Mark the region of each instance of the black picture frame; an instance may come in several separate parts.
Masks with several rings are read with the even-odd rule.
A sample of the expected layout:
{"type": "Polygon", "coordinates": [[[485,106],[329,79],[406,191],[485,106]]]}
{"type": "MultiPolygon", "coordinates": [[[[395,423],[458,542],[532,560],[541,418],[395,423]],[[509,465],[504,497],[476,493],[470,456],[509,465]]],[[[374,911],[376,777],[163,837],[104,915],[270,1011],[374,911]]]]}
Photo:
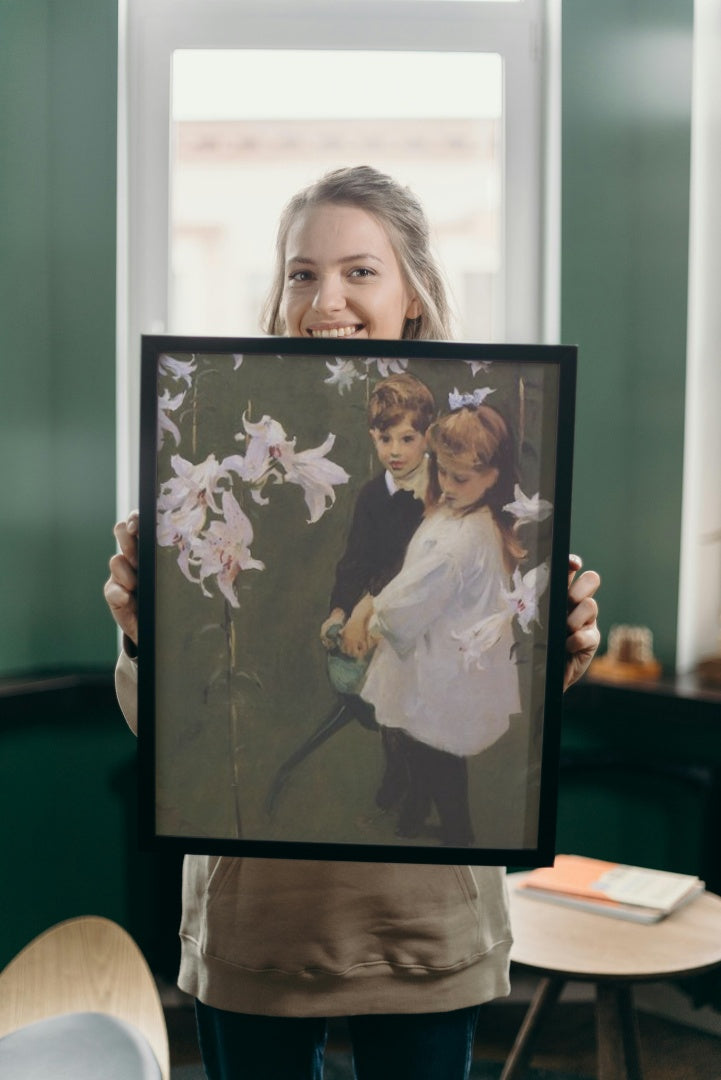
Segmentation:
{"type": "MultiPolygon", "coordinates": [[[[533,866],[550,864],[554,856],[562,687],[564,674],[576,366],[576,347],[336,339],[186,337],[151,335],[142,338],[139,577],[139,697],[140,841],[143,849],[283,858],[533,866]],[[467,775],[471,835],[452,830],[433,795],[412,832],[397,806],[377,806],[391,718],[381,721],[353,680],[344,682],[354,664],[319,640],[338,563],[345,549],[359,491],[382,472],[369,432],[367,402],[380,379],[401,371],[415,376],[432,392],[440,415],[481,399],[504,417],[518,458],[512,533],[528,553],[508,586],[498,618],[513,642],[500,661],[483,666],[486,621],[453,634],[464,662],[447,681],[449,695],[462,694],[473,730],[486,723],[497,680],[511,658],[521,705],[500,737],[481,752],[451,752],[450,789],[457,791],[458,766],[467,775]]],[[[419,748],[408,732],[401,736],[401,761],[419,748]]],[[[450,711],[436,726],[450,731],[465,706],[450,711]]],[[[414,645],[413,668],[427,676],[431,668],[414,645]]],[[[367,671],[379,665],[380,644],[367,671]]],[[[427,646],[435,631],[423,626],[427,646]]],[[[417,763],[412,782],[419,791],[417,763]]]]}

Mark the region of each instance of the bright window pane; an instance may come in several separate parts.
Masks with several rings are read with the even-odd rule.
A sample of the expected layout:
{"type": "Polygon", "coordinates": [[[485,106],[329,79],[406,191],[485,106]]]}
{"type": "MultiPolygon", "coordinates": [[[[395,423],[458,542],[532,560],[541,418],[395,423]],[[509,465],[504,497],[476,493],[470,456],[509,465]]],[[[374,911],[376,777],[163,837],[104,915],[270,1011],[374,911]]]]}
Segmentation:
{"type": "MultiPolygon", "coordinates": [[[[461,0],[461,2],[480,3],[490,2],[501,3],[520,3],[524,0],[461,0]]],[[[412,2],[412,0],[390,0],[390,2],[412,2]]],[[[458,0],[450,0],[450,2],[458,2],[458,0]]]]}
{"type": "Polygon", "coordinates": [[[458,318],[458,337],[488,341],[501,337],[503,158],[503,67],[496,54],[335,51],[230,51],[182,50],[173,55],[173,150],[172,154],[170,328],[175,333],[258,334],[259,314],[271,277],[274,236],[279,214],[292,194],[327,171],[344,165],[371,164],[409,185],[422,199],[431,221],[436,252],[446,272],[458,318]]]}

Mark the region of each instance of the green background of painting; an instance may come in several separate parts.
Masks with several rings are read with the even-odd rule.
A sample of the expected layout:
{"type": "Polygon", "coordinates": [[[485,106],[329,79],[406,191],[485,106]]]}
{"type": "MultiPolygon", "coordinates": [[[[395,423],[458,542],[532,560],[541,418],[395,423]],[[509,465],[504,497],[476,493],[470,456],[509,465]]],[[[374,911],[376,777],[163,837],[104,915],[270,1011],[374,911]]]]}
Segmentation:
{"type": "MultiPolygon", "coordinates": [[[[172,416],[182,432],[179,448],[167,434],[157,461],[160,484],[173,476],[171,457],[176,452],[197,465],[213,453],[218,460],[245,451],[247,444],[234,438],[243,428],[243,413],[256,423],[266,413],[279,422],[299,451],[320,446],[331,431],[337,436],[327,459],[344,466],[350,481],[335,488],[336,503],[312,525],[300,485],[268,484],[263,492],[269,504],[257,506],[238,480],[233,489],[253,525],[252,557],[263,561],[267,569],[241,572],[235,582],[240,607],[232,612],[237,662],[230,677],[225,620],[230,610],[211,577],[205,583],[214,595],[209,599],[180,573],[174,548],[158,548],[156,632],[157,682],[157,822],[160,835],[235,838],[232,745],[236,750],[243,839],[395,844],[394,817],[376,810],[372,799],[383,769],[379,735],[352,721],[295,770],[270,817],[263,806],[270,782],[281,764],[336,706],[338,698],[329,683],[319,629],[325,616],[337,561],[343,552],[357,492],[380,469],[368,434],[366,399],[378,376],[376,364],[344,393],[323,381],[329,376],[323,357],[247,356],[236,372],[231,355],[198,357],[198,368],[182,406],[172,416]]],[[[536,714],[535,732],[538,737],[544,690],[545,618],[543,630],[520,641],[519,673],[529,671],[536,651],[535,681],[524,711],[497,745],[471,761],[472,810],[479,846],[525,848],[537,845],[539,741],[531,736],[530,714],[536,714]]],[[[498,364],[473,376],[470,366],[459,360],[410,361],[409,369],[429,385],[443,410],[449,390],[493,386],[489,401],[507,417],[520,444],[520,385],[522,380],[524,431],[519,460],[523,491],[553,499],[558,371],[554,365],[498,364]]],[[[524,527],[523,540],[531,549],[526,569],[550,553],[551,519],[539,527],[524,527]]],[[[177,393],[182,383],[161,375],[158,392],[177,393]]],[[[433,843],[433,831],[418,842],[433,843]]]]}

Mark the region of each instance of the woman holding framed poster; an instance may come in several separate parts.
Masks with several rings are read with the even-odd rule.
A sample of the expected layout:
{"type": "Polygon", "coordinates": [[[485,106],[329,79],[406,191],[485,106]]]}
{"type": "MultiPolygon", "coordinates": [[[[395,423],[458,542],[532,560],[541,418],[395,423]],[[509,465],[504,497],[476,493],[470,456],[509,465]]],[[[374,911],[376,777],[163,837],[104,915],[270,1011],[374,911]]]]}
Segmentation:
{"type": "MultiPolygon", "coordinates": [[[[348,1017],[358,1080],[460,1080],[468,1076],[479,1005],[509,992],[508,966],[511,937],[503,867],[242,858],[187,854],[184,866],[180,987],[196,998],[201,1053],[210,1080],[321,1078],[328,1016],[348,1017]]],[[[441,279],[430,254],[425,215],[413,194],[369,167],[333,172],[291,200],[279,227],[277,273],[268,310],[267,331],[310,339],[443,339],[449,336],[448,308],[441,279]]],[[[134,514],[114,529],[122,553],[113,557],[105,597],[127,641],[116,672],[119,701],[131,727],[135,722],[137,668],[133,660],[138,634],[136,599],[138,517],[134,514]]],[[[574,559],[569,567],[566,687],[583,674],[599,643],[594,595],[600,579],[574,559]]]]}

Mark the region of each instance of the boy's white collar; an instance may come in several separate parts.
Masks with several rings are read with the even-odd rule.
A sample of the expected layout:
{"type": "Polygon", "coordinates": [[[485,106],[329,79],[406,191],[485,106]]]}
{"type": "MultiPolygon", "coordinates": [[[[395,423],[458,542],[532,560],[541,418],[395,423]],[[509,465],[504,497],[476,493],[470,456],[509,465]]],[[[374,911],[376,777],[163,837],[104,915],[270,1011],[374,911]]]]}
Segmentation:
{"type": "Polygon", "coordinates": [[[390,495],[394,495],[399,490],[409,491],[417,499],[424,502],[428,480],[428,459],[425,455],[418,466],[407,476],[398,482],[388,469],[385,473],[385,482],[390,495]]]}

